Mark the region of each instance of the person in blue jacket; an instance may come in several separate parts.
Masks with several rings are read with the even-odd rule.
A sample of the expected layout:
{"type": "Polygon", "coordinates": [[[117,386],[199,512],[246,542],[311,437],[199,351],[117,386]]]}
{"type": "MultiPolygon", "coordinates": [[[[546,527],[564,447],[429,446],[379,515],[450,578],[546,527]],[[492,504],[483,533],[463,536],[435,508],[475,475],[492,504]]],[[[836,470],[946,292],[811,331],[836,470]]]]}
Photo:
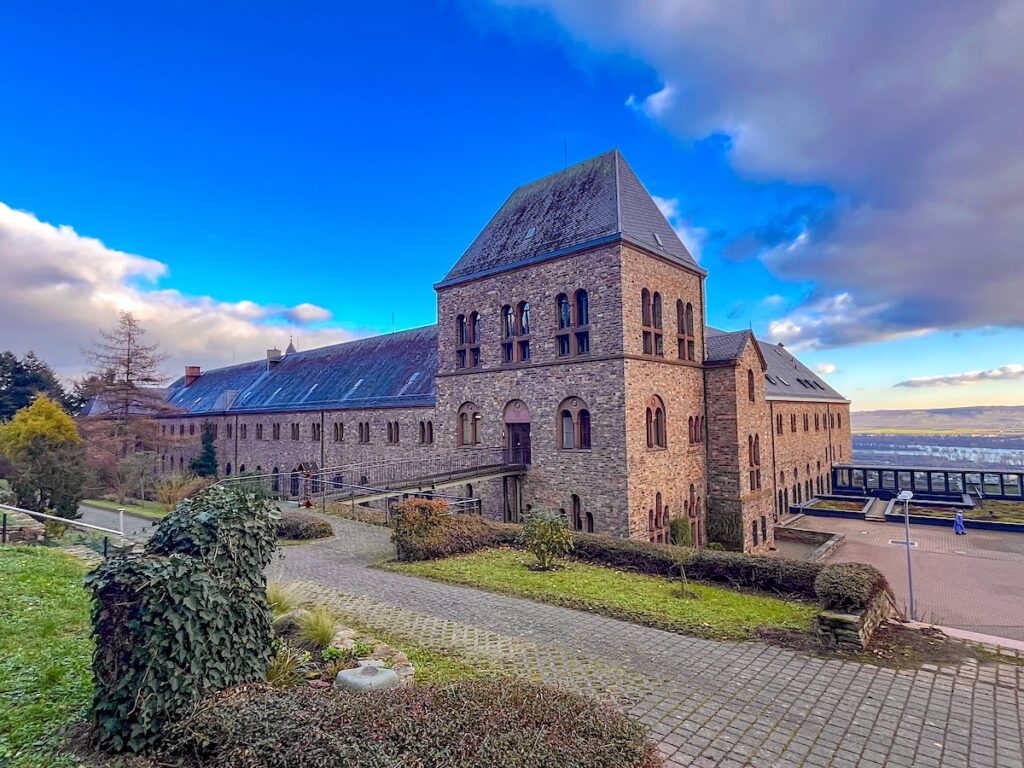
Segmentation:
{"type": "Polygon", "coordinates": [[[959,511],[955,514],[953,526],[955,534],[960,535],[965,535],[966,533],[963,513],[959,511]]]}

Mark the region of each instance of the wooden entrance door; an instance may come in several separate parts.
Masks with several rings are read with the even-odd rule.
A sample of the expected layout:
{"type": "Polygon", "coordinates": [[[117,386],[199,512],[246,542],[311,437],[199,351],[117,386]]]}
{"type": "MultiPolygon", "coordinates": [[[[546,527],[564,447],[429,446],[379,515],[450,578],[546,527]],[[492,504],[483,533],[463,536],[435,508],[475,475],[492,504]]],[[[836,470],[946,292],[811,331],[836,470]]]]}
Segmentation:
{"type": "Polygon", "coordinates": [[[514,423],[507,425],[507,447],[509,450],[509,462],[519,464],[530,464],[530,423],[514,423]]]}

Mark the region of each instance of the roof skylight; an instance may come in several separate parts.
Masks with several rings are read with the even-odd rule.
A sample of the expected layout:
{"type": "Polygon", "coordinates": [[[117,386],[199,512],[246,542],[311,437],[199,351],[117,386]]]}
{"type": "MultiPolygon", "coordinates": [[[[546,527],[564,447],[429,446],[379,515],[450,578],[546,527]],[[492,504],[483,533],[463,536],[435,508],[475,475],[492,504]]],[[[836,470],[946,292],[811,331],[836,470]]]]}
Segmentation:
{"type": "Polygon", "coordinates": [[[536,228],[534,227],[529,227],[526,234],[524,239],[530,239],[534,236],[536,232],[536,228]]]}
{"type": "Polygon", "coordinates": [[[656,242],[658,246],[663,247],[664,247],[664,245],[660,236],[659,233],[655,232],[654,231],[653,235],[656,242]]]}

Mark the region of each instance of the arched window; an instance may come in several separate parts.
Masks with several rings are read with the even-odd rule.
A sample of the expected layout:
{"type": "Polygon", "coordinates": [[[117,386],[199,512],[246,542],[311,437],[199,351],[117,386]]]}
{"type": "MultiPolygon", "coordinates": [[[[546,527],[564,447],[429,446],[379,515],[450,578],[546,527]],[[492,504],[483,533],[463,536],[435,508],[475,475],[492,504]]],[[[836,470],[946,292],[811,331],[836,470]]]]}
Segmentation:
{"type": "Polygon", "coordinates": [[[246,472],[246,468],[244,464],[239,465],[239,474],[243,474],[246,472]]]}
{"type": "Polygon", "coordinates": [[[646,428],[648,448],[667,448],[666,425],[666,417],[664,403],[658,395],[652,395],[647,404],[646,411],[646,428]]]}
{"type": "Polygon", "coordinates": [[[783,434],[783,420],[781,414],[777,414],[776,419],[776,432],[779,436],[783,434]]]}
{"type": "Polygon", "coordinates": [[[457,445],[461,447],[468,446],[474,446],[479,444],[479,423],[481,418],[479,410],[475,404],[468,402],[459,407],[457,417],[458,421],[457,432],[457,445]]]}
{"type": "Polygon", "coordinates": [[[468,343],[468,336],[466,319],[465,315],[461,314],[456,317],[457,329],[457,342],[460,346],[468,343]]]}
{"type": "Polygon", "coordinates": [[[576,291],[575,296],[576,320],[575,324],[578,326],[585,326],[589,325],[589,301],[588,294],[586,290],[581,289],[576,291]]]}
{"type": "Polygon", "coordinates": [[[232,466],[230,462],[229,461],[226,465],[225,470],[225,475],[229,477],[232,473],[232,466]]]}
{"type": "Polygon", "coordinates": [[[480,314],[475,311],[470,314],[468,332],[468,343],[473,344],[479,344],[480,340],[480,314]]]}
{"type": "Polygon", "coordinates": [[[280,480],[279,469],[276,465],[272,470],[272,491],[276,493],[280,492],[280,480]]]}
{"type": "Polygon", "coordinates": [[[654,292],[652,298],[652,313],[653,327],[660,330],[663,326],[662,299],[659,292],[654,292]]]}
{"type": "Polygon", "coordinates": [[[695,436],[695,420],[692,416],[688,418],[688,442],[693,445],[696,441],[695,436]]]}
{"type": "Polygon", "coordinates": [[[572,324],[570,303],[567,295],[563,293],[558,295],[556,299],[556,303],[558,319],[558,325],[559,329],[565,329],[570,328],[572,324]]]}
{"type": "Polygon", "coordinates": [[[515,315],[511,305],[505,305],[502,309],[502,318],[503,338],[512,338],[515,334],[515,315]]]}
{"type": "Polygon", "coordinates": [[[748,399],[751,403],[755,401],[755,387],[754,374],[752,369],[748,369],[747,374],[747,379],[748,399]]]}
{"type": "Polygon", "coordinates": [[[592,514],[589,510],[585,514],[585,528],[587,533],[594,533],[594,519],[592,514]]]}
{"type": "Polygon", "coordinates": [[[564,450],[581,449],[585,450],[591,448],[591,419],[589,410],[587,405],[582,399],[573,397],[562,401],[558,409],[558,431],[559,447],[564,450]]]}
{"type": "Polygon", "coordinates": [[[433,428],[432,420],[428,420],[426,425],[427,431],[427,443],[431,445],[434,441],[433,428]]]}
{"type": "Polygon", "coordinates": [[[651,297],[648,288],[643,288],[641,292],[642,316],[642,326],[649,327],[653,326],[652,319],[651,297]]]}
{"type": "Polygon", "coordinates": [[[392,422],[386,422],[387,440],[388,443],[394,443],[393,427],[392,422]]]}
{"type": "Polygon", "coordinates": [[[572,518],[572,523],[573,529],[578,531],[583,530],[584,524],[583,517],[581,511],[581,505],[580,498],[574,493],[571,498],[572,518]]]}
{"type": "Polygon", "coordinates": [[[426,437],[425,422],[421,419],[418,426],[419,428],[419,442],[422,444],[426,442],[426,437]]]}
{"type": "Polygon", "coordinates": [[[519,304],[517,309],[518,319],[519,334],[525,336],[530,336],[530,307],[529,303],[524,301],[519,304]]]}

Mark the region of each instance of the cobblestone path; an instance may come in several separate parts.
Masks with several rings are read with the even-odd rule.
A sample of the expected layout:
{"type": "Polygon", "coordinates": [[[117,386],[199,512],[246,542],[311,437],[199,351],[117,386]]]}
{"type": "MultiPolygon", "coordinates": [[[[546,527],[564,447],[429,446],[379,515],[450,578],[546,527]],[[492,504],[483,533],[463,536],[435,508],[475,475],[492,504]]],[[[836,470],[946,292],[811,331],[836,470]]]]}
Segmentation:
{"type": "Polygon", "coordinates": [[[951,667],[897,671],[851,662],[818,659],[759,643],[716,642],[656,630],[585,613],[369,568],[373,560],[391,556],[386,530],[332,518],[337,536],[319,543],[286,547],[267,573],[272,578],[300,582],[305,595],[323,600],[368,625],[435,650],[450,649],[485,664],[616,700],[650,727],[670,765],[717,766],[924,766],[1024,768],[1024,700],[1021,695],[1024,668],[1011,664],[965,663],[951,667]]]}

